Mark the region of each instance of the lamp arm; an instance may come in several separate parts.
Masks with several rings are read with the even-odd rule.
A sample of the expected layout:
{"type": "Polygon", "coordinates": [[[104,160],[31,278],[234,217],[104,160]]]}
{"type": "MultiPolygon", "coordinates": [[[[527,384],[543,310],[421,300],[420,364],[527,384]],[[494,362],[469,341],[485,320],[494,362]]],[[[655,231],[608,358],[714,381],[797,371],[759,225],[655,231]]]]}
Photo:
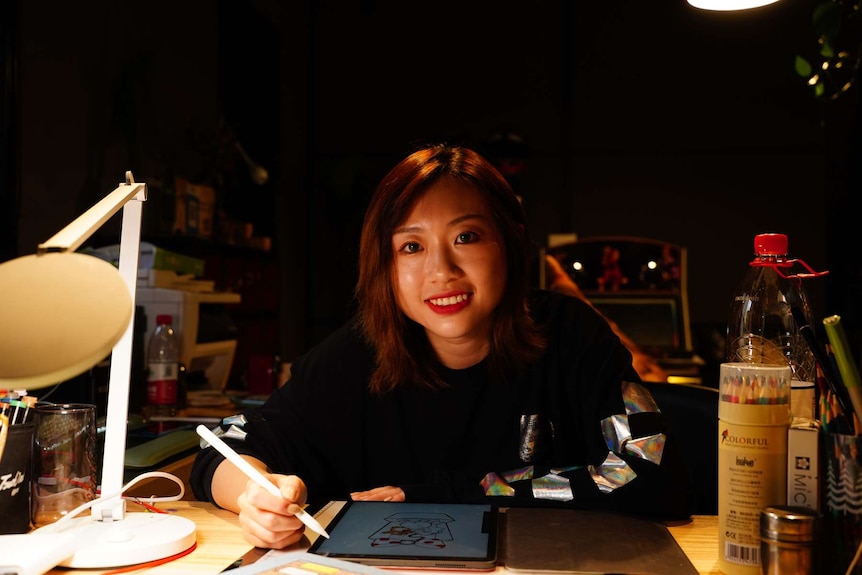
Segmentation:
{"type": "Polygon", "coordinates": [[[131,171],[126,171],[126,183],[121,183],[117,188],[45,242],[38,245],[37,253],[44,253],[50,251],[75,251],[98,229],[131,200],[137,196],[138,200],[145,201],[147,193],[146,184],[135,184],[131,171]]]}

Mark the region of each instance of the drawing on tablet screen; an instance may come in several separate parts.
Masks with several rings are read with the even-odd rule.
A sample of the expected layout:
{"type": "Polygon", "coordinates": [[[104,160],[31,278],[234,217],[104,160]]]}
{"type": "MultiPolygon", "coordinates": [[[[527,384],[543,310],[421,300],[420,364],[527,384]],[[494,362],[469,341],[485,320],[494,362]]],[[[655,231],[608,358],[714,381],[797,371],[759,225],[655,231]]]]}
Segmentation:
{"type": "Polygon", "coordinates": [[[444,549],[447,541],[452,541],[453,537],[448,524],[455,520],[446,513],[416,512],[403,512],[390,515],[385,518],[386,524],[370,536],[372,547],[400,545],[413,545],[421,547],[444,549]]]}

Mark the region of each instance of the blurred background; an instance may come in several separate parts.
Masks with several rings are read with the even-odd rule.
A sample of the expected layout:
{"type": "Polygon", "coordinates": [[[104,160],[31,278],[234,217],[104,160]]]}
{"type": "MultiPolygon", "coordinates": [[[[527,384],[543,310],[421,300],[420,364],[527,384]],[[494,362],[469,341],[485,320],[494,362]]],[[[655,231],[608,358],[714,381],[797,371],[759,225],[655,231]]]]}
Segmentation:
{"type": "MultiPolygon", "coordinates": [[[[3,97],[0,261],[27,253],[120,183],[127,169],[148,186],[144,239],[165,248],[206,260],[206,276],[219,288],[243,294],[233,313],[240,339],[233,371],[242,377],[253,355],[278,356],[288,362],[328,334],[352,313],[359,231],[365,206],[376,182],[416,141],[441,138],[472,145],[510,168],[508,175],[524,199],[537,249],[553,234],[644,236],[687,248],[690,316],[696,351],[707,360],[721,352],[730,297],[752,258],[755,233],[786,232],[792,254],[830,275],[806,282],[816,319],[840,313],[855,352],[860,356],[862,265],[851,198],[860,191],[859,90],[854,87],[833,101],[817,97],[795,70],[796,56],[817,59],[818,45],[811,18],[818,1],[789,0],[743,13],[702,12],[682,0],[548,1],[529,2],[466,0],[416,4],[389,0],[330,1],[214,0],[68,3],[57,0],[6,0],[2,6],[3,97]],[[182,181],[212,189],[210,231],[177,227],[177,198],[182,181]]],[[[92,241],[115,244],[110,228],[92,241]]],[[[847,46],[855,55],[859,39],[850,39],[847,46]]]]}

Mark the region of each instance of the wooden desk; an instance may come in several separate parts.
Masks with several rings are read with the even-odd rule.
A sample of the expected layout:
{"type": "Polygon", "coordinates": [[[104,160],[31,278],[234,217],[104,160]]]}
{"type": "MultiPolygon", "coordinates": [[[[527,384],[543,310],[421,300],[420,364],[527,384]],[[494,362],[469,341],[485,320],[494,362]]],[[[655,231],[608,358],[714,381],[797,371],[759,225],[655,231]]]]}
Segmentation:
{"type": "MultiPolygon", "coordinates": [[[[175,509],[177,513],[195,522],[197,526],[197,547],[190,554],[165,564],[146,569],[145,573],[182,575],[189,574],[217,574],[253,548],[243,540],[238,523],[238,517],[232,512],[220,509],[211,504],[193,501],[179,501],[169,503],[162,503],[157,506],[165,510],[175,509]]],[[[99,575],[112,570],[82,570],[63,568],[55,568],[48,573],[60,575],[99,575]]],[[[127,509],[134,511],[137,506],[130,502],[127,509]]],[[[144,573],[143,569],[132,573],[144,573]]]]}
{"type": "MultiPolygon", "coordinates": [[[[148,569],[146,573],[163,574],[189,574],[202,573],[217,574],[253,548],[243,540],[236,515],[231,512],[219,509],[212,504],[192,501],[179,501],[172,503],[159,504],[162,509],[176,509],[177,513],[194,521],[197,525],[197,548],[188,555],[166,564],[148,569]]],[[[691,522],[668,527],[671,532],[697,569],[703,575],[720,575],[718,564],[718,516],[694,516],[691,522]]],[[[98,575],[106,572],[95,570],[74,570],[58,568],[49,572],[59,575],[98,575]]],[[[130,509],[136,506],[130,503],[130,509]]]]}
{"type": "Polygon", "coordinates": [[[701,575],[720,575],[718,556],[718,517],[714,515],[694,516],[691,522],[680,525],[669,525],[669,530],[701,575]]]}

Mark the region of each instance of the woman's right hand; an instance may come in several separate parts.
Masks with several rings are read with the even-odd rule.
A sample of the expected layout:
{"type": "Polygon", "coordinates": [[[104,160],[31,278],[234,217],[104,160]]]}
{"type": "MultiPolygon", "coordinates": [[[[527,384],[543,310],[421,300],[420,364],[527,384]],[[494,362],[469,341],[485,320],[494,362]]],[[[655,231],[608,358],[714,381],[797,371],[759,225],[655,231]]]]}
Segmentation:
{"type": "Polygon", "coordinates": [[[304,524],[292,513],[288,511],[289,505],[296,504],[303,508],[307,495],[306,484],[296,475],[264,474],[280,489],[282,497],[276,497],[251,480],[246,483],[244,490],[236,500],[239,508],[239,521],[245,541],[257,547],[276,549],[282,549],[299,541],[304,533],[304,524]]]}

